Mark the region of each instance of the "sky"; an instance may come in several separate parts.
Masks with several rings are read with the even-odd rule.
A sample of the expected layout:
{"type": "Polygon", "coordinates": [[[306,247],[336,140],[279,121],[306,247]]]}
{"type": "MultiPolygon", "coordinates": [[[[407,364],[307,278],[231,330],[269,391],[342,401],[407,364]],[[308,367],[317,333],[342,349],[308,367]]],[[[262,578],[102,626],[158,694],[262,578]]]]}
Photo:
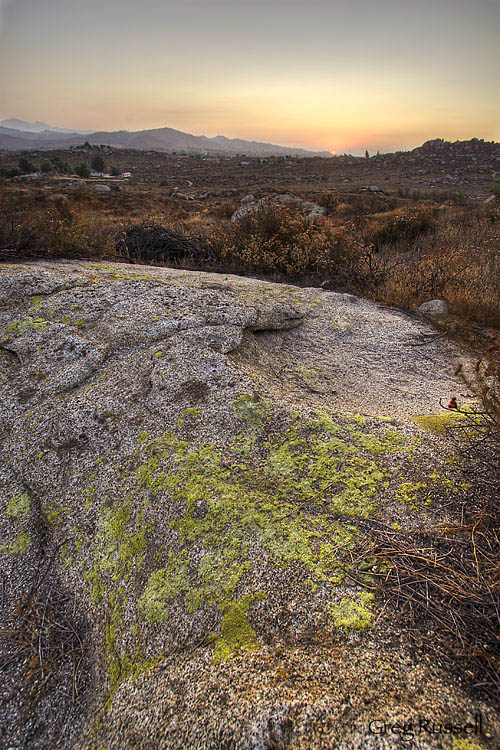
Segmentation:
{"type": "Polygon", "coordinates": [[[136,130],[167,126],[197,135],[227,136],[345,153],[381,152],[412,148],[431,138],[500,140],[500,0],[228,0],[0,0],[0,119],[13,117],[83,130],[136,130]]]}

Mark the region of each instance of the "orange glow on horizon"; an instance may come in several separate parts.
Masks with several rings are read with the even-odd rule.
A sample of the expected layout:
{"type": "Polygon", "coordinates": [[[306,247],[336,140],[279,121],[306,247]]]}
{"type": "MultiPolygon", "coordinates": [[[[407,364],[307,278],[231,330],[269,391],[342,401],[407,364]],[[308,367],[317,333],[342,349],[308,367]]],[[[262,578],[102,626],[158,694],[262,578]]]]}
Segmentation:
{"type": "Polygon", "coordinates": [[[137,131],[165,127],[196,135],[217,135],[337,154],[409,150],[432,138],[500,140],[499,101],[491,94],[498,89],[499,44],[497,0],[361,0],[311,0],[309,4],[286,0],[211,2],[207,0],[142,0],[141,4],[127,0],[0,0],[3,26],[0,49],[0,119],[15,117],[31,122],[40,120],[57,126],[92,131],[137,131]],[[75,48],[74,29],[87,41],[75,48]]]}

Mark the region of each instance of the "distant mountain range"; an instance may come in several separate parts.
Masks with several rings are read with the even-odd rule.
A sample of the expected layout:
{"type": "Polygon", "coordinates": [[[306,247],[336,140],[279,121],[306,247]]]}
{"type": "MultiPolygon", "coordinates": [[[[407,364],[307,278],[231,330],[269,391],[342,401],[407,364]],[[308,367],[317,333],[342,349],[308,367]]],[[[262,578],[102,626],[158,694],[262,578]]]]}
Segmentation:
{"type": "Polygon", "coordinates": [[[18,130],[22,132],[33,133],[41,133],[45,131],[49,131],[57,133],[72,134],[76,133],[83,134],[91,133],[94,131],[67,129],[49,125],[46,123],[38,121],[31,123],[15,118],[11,118],[1,122],[0,125],[6,128],[18,130]]]}
{"type": "Polygon", "coordinates": [[[105,145],[121,148],[165,152],[182,151],[190,153],[205,153],[233,155],[238,154],[253,156],[272,156],[277,155],[311,157],[315,156],[330,157],[329,151],[314,152],[299,148],[291,148],[265,143],[227,138],[221,135],[211,138],[204,136],[196,136],[166,127],[162,128],[132,132],[123,130],[111,132],[92,132],[72,131],[54,127],[41,122],[29,123],[14,118],[5,120],[0,123],[0,149],[17,151],[22,150],[35,150],[64,149],[80,145],[87,141],[93,145],[105,145]]]}

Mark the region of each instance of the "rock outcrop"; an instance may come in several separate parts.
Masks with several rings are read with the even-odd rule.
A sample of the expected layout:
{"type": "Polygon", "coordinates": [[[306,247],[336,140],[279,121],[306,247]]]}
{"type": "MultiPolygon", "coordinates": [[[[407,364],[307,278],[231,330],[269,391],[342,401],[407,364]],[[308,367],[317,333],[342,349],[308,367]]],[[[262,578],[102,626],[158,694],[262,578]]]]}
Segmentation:
{"type": "MultiPolygon", "coordinates": [[[[486,707],[474,702],[444,668],[411,650],[375,599],[370,566],[356,571],[354,550],[382,520],[401,530],[446,515],[438,500],[459,491],[444,436],[422,429],[434,423],[417,418],[436,414],[439,425],[448,418],[438,401],[471,395],[453,374],[464,353],[419,318],[348,295],[221,275],[158,268],[77,262],[45,263],[1,267],[1,523],[4,617],[8,629],[60,590],[65,626],[61,660],[50,683],[50,651],[7,650],[6,701],[0,707],[9,747],[148,748],[399,748],[399,737],[370,735],[370,721],[383,719],[393,724],[421,715],[455,723],[481,710],[491,736],[498,731],[497,717],[486,707]],[[44,696],[32,705],[29,689],[17,690],[25,668],[33,672],[32,690],[45,683],[44,696]]],[[[445,737],[419,738],[421,748],[453,747],[445,737]]]]}
{"type": "Polygon", "coordinates": [[[421,304],[418,309],[422,314],[431,319],[434,319],[438,321],[444,321],[449,318],[449,314],[448,307],[445,301],[440,299],[436,299],[427,301],[421,304]]]}
{"type": "Polygon", "coordinates": [[[316,203],[304,200],[298,196],[287,194],[281,194],[275,195],[269,194],[257,200],[251,193],[241,200],[241,204],[233,213],[231,217],[231,222],[235,223],[245,218],[256,214],[267,206],[275,204],[294,207],[300,210],[305,217],[307,221],[312,222],[318,217],[326,215],[327,212],[325,208],[316,203]]]}

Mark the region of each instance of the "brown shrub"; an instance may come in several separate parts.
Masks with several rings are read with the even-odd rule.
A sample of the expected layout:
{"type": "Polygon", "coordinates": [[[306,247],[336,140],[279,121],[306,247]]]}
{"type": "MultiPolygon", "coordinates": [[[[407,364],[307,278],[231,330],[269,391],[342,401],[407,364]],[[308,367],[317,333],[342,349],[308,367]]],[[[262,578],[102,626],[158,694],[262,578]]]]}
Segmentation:
{"type": "Polygon", "coordinates": [[[62,198],[48,203],[44,195],[36,194],[26,197],[13,194],[1,202],[0,217],[0,259],[47,257],[57,258],[80,257],[109,257],[113,252],[113,238],[115,230],[111,222],[103,219],[97,212],[87,210],[73,210],[68,201],[62,198]]]}
{"type": "Polygon", "coordinates": [[[41,189],[21,190],[0,186],[0,258],[53,257],[87,257],[128,260],[127,252],[116,249],[116,237],[133,225],[161,224],[164,228],[192,238],[211,252],[176,258],[155,258],[153,262],[172,262],[192,268],[205,268],[339,288],[365,295],[386,304],[409,308],[436,297],[445,298],[453,314],[485,325],[500,327],[500,211],[498,206],[485,206],[470,202],[439,206],[427,199],[394,210],[394,201],[386,196],[343,195],[341,199],[330,192],[313,196],[320,202],[327,203],[332,214],[310,224],[293,208],[267,203],[255,214],[235,223],[228,221],[234,207],[233,200],[225,199],[209,204],[182,201],[154,192],[114,193],[102,199],[85,189],[76,192],[67,200],[53,200],[41,189]]]}
{"type": "Polygon", "coordinates": [[[386,303],[408,308],[428,299],[439,297],[446,299],[452,312],[458,316],[492,326],[500,326],[500,231],[499,216],[483,210],[474,211],[459,209],[442,211],[433,230],[411,242],[401,240],[391,248],[385,247],[380,254],[379,263],[394,263],[395,258],[400,261],[394,273],[386,273],[375,288],[369,290],[369,294],[386,303]]]}
{"type": "Polygon", "coordinates": [[[377,249],[381,248],[385,243],[391,245],[402,242],[408,243],[416,240],[436,229],[436,222],[428,209],[413,209],[415,210],[394,213],[387,218],[382,225],[375,230],[372,235],[371,240],[377,249]]]}
{"type": "Polygon", "coordinates": [[[258,211],[235,223],[219,223],[213,227],[208,239],[218,264],[224,269],[239,273],[259,274],[268,275],[273,278],[283,278],[301,281],[314,279],[318,282],[336,280],[341,283],[349,265],[350,246],[346,239],[348,233],[344,227],[334,227],[330,222],[310,223],[298,214],[281,206],[265,205],[258,211]]]}

